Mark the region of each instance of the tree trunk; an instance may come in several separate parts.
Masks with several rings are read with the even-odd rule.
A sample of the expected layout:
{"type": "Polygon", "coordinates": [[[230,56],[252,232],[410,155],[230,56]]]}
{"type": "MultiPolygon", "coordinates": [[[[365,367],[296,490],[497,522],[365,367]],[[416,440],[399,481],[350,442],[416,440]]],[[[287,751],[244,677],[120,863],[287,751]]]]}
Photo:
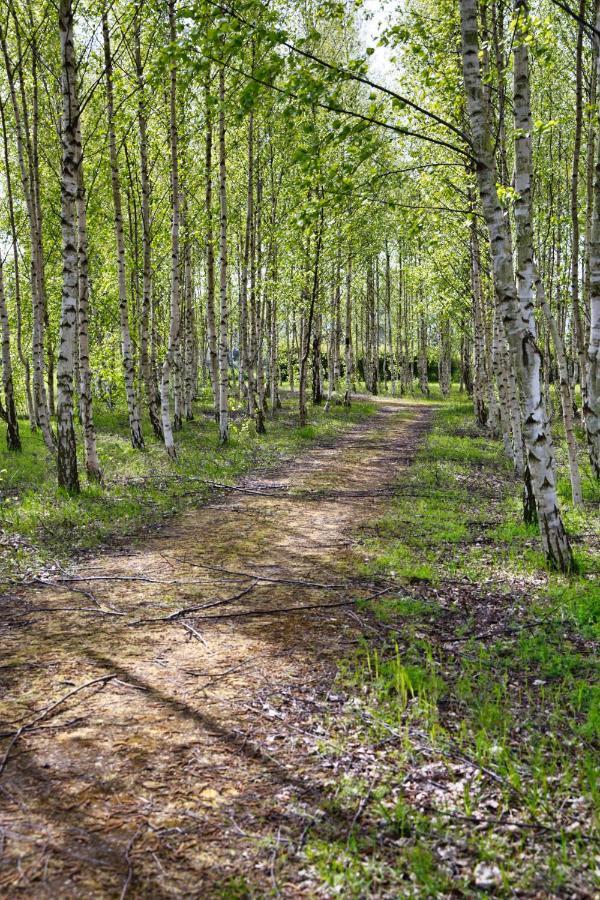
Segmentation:
{"type": "MultiPolygon", "coordinates": [[[[77,188],[76,211],[77,216],[78,292],[77,314],[78,318],[78,344],[80,412],[80,418],[83,432],[86,472],[89,479],[98,482],[102,480],[102,473],[97,451],[96,434],[93,418],[92,393],[92,383],[89,354],[89,337],[88,330],[90,283],[89,277],[86,199],[83,170],[83,159],[81,155],[77,175],[77,188]]],[[[81,136],[79,117],[77,123],[77,145],[81,148],[81,136]]]]}
{"type": "Polygon", "coordinates": [[[345,318],[345,384],[344,405],[350,408],[352,396],[352,337],[352,272],[351,257],[349,253],[346,268],[346,295],[345,318]]]}
{"type": "Polygon", "coordinates": [[[58,484],[71,492],[79,492],[75,435],[73,421],[73,394],[74,348],[77,323],[78,281],[78,257],[76,227],[76,206],[79,189],[81,160],[81,142],[79,138],[79,106],[76,92],[78,76],[73,38],[73,14],[70,0],[59,0],[59,24],[62,68],[61,77],[62,106],[61,127],[62,161],[61,184],[61,223],[63,280],[60,331],[60,343],[57,372],[57,456],[58,484]]]}
{"type": "Polygon", "coordinates": [[[29,361],[23,350],[22,339],[22,311],[20,282],[19,248],[13,196],[8,144],[8,137],[4,103],[0,99],[0,116],[2,128],[3,150],[7,197],[13,258],[14,282],[14,290],[17,325],[16,333],[18,358],[23,368],[29,421],[31,431],[35,430],[37,426],[31,384],[31,374],[29,361]]]}
{"type": "Polygon", "coordinates": [[[30,134],[27,106],[25,102],[24,87],[25,80],[21,68],[21,54],[18,47],[18,76],[21,87],[23,108],[21,109],[16,89],[15,72],[9,56],[6,33],[0,29],[0,42],[4,58],[15,123],[18,159],[23,193],[25,200],[30,233],[31,253],[30,281],[31,285],[33,330],[32,337],[33,377],[33,400],[35,411],[35,419],[41,430],[46,447],[52,451],[56,450],[54,437],[50,425],[50,419],[44,377],[45,372],[44,349],[44,325],[45,307],[42,241],[33,181],[33,153],[30,134]]]}
{"type": "MultiPolygon", "coordinates": [[[[573,568],[572,553],[558,506],[552,442],[541,391],[541,357],[535,341],[534,297],[525,293],[528,288],[528,273],[522,259],[520,296],[516,293],[513,267],[511,241],[506,219],[497,194],[495,165],[491,140],[484,110],[480,63],[476,0],[460,0],[463,72],[475,154],[477,158],[477,177],[484,214],[489,232],[497,298],[517,373],[524,403],[524,438],[536,501],[543,548],[550,563],[565,572],[573,568]]],[[[518,80],[515,92],[515,124],[518,130],[524,121],[530,147],[531,127],[524,105],[528,105],[528,94],[524,97],[518,80]]],[[[529,192],[529,180],[524,172],[520,172],[518,190],[529,192]]],[[[524,145],[517,130],[516,149],[520,156],[524,145]]],[[[517,1],[519,12],[523,5],[517,1]]]]}
{"type": "Polygon", "coordinates": [[[130,331],[126,276],[125,244],[123,226],[121,190],[114,117],[114,102],[112,58],[107,13],[103,9],[102,18],[105,70],[109,150],[114,217],[114,224],[117,256],[119,307],[119,315],[122,357],[129,422],[131,444],[136,449],[144,449],[144,444],[138,400],[135,389],[135,378],[133,348],[130,331]]]}
{"type": "MultiPolygon", "coordinates": [[[[178,167],[177,95],[177,68],[173,60],[170,67],[169,120],[170,168],[171,184],[171,273],[170,296],[169,329],[168,343],[162,366],[160,391],[161,399],[161,418],[165,447],[169,456],[174,459],[176,454],[169,404],[169,392],[171,373],[177,364],[176,355],[180,332],[180,252],[179,247],[180,207],[178,167]]],[[[169,0],[168,12],[171,45],[176,41],[175,17],[175,0],[169,0]]]]}
{"type": "Polygon", "coordinates": [[[0,255],[0,321],[2,344],[2,375],[5,403],[4,415],[7,426],[7,446],[9,451],[18,451],[22,450],[14,394],[12,366],[10,348],[10,334],[7,305],[5,296],[2,259],[0,255]]]}
{"type": "Polygon", "coordinates": [[[138,98],[137,113],[140,154],[141,207],[142,227],[142,305],[140,323],[140,363],[150,421],[154,434],[162,440],[163,436],[160,409],[160,395],[158,387],[156,370],[152,363],[149,347],[150,333],[150,318],[153,300],[151,207],[151,190],[148,159],[147,121],[144,73],[141,50],[140,21],[141,5],[136,14],[134,29],[134,50],[138,98]]]}
{"type": "Polygon", "coordinates": [[[228,218],[227,207],[226,141],[225,106],[225,73],[222,67],[219,74],[219,191],[220,213],[219,252],[220,278],[219,288],[220,296],[220,318],[218,351],[219,359],[219,440],[222,445],[228,442],[229,436],[228,407],[228,301],[227,266],[228,256],[227,233],[228,218]]]}
{"type": "MultiPolygon", "coordinates": [[[[590,249],[590,323],[589,340],[587,352],[588,370],[587,388],[584,411],[589,453],[592,469],[596,478],[600,478],[600,140],[597,140],[594,191],[594,203],[591,232],[590,249]]],[[[600,37],[595,33],[594,40],[596,47],[597,75],[600,83],[600,37]]],[[[596,18],[596,29],[600,29],[600,6],[596,18]]]]}
{"type": "Polygon", "coordinates": [[[212,146],[213,134],[211,98],[209,92],[209,82],[207,78],[205,94],[205,194],[206,230],[205,242],[206,248],[206,275],[207,279],[206,292],[206,313],[207,337],[209,360],[209,370],[215,410],[215,419],[219,419],[219,363],[215,317],[215,268],[213,222],[212,197],[212,146]]]}
{"type": "Polygon", "coordinates": [[[576,87],[575,110],[575,126],[571,180],[571,216],[572,230],[571,253],[571,292],[575,346],[579,367],[579,377],[584,404],[587,386],[586,372],[585,336],[580,307],[579,274],[580,264],[579,187],[579,174],[583,117],[583,36],[586,7],[586,0],[579,0],[579,19],[576,50],[576,68],[575,79],[576,87]]]}

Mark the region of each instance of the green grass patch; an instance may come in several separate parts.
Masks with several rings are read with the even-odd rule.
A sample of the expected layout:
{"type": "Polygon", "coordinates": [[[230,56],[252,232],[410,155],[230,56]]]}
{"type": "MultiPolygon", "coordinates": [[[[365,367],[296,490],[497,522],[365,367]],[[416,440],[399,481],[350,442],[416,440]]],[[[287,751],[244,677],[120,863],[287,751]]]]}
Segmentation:
{"type": "Polygon", "coordinates": [[[340,895],[373,897],[397,891],[399,896],[479,895],[478,883],[492,870],[494,895],[592,894],[594,881],[592,857],[599,811],[600,677],[597,642],[600,637],[597,537],[600,532],[598,490],[582,452],[585,507],[572,509],[559,439],[560,488],[565,519],[574,542],[579,570],[570,578],[547,569],[536,527],[522,523],[521,488],[499,442],[474,427],[471,405],[455,395],[436,410],[434,424],[413,465],[399,475],[397,493],[384,515],[366,528],[364,569],[399,581],[397,594],[364,608],[383,626],[380,635],[372,631],[342,668],[340,679],[348,692],[360,698],[342,730],[358,755],[356,734],[363,733],[366,748],[391,746],[363,816],[361,840],[349,850],[317,842],[309,846],[309,857],[328,885],[340,895]],[[413,777],[440,813],[422,811],[405,784],[413,777]],[[502,824],[511,818],[520,823],[511,830],[502,824]],[[463,860],[458,868],[447,863],[456,857],[463,860]],[[439,796],[426,785],[436,782],[439,796]]]}

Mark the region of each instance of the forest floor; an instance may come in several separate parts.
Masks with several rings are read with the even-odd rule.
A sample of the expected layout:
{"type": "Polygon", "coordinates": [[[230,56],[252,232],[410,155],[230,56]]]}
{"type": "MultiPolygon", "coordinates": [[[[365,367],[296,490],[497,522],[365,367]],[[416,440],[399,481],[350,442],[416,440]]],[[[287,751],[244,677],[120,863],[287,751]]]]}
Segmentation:
{"type": "Polygon", "coordinates": [[[579,575],[566,580],[545,571],[533,532],[517,525],[515,483],[496,443],[469,429],[465,403],[442,408],[382,398],[373,415],[330,441],[247,477],[200,508],[190,509],[153,532],[14,585],[4,598],[0,769],[0,895],[10,897],[392,897],[473,896],[490,891],[508,896],[593,897],[597,850],[592,807],[598,799],[597,746],[600,705],[593,679],[597,664],[597,528],[591,515],[577,519],[579,575]]]}

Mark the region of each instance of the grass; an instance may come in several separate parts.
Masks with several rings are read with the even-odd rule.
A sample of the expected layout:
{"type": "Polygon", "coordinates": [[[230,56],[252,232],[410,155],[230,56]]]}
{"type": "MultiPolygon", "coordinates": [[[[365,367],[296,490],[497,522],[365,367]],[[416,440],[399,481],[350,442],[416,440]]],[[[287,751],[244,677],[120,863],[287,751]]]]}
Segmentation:
{"type": "MultiPolygon", "coordinates": [[[[64,563],[75,553],[90,550],[141,531],[208,497],[212,489],[201,480],[231,484],[254,467],[272,465],[319,440],[329,441],[345,429],[369,416],[375,408],[369,402],[355,401],[350,409],[335,404],[327,414],[321,406],[310,409],[310,422],[302,428],[297,426],[293,401],[285,400],[283,409],[267,422],[268,435],[257,436],[251,422],[233,418],[229,445],[219,448],[217,431],[210,412],[210,402],[207,396],[201,398],[195,410],[195,419],[176,435],[178,458],[174,463],[167,456],[161,443],[153,436],[148,422],[143,423],[147,449],[142,452],[133,450],[129,441],[127,417],[124,411],[96,412],[98,447],[105,480],[103,485],[83,483],[80,495],[72,496],[56,487],[56,460],[47,451],[39,433],[31,434],[26,422],[21,423],[23,451],[17,454],[0,449],[0,567],[7,577],[47,564],[51,559],[64,563]]],[[[83,474],[83,461],[80,457],[80,470],[83,474]]]]}
{"type": "MultiPolygon", "coordinates": [[[[593,896],[600,782],[598,776],[600,729],[598,544],[600,533],[597,487],[582,459],[586,504],[583,510],[572,509],[562,468],[560,482],[564,517],[573,541],[579,572],[569,578],[548,570],[540,549],[538,531],[520,521],[520,488],[498,442],[474,428],[471,405],[456,396],[436,410],[435,423],[410,470],[401,473],[396,496],[385,515],[365,528],[366,572],[397,580],[398,590],[370,610],[370,628],[357,653],[342,663],[339,686],[349,698],[345,717],[332,724],[338,759],[375,757],[371,782],[354,773],[354,788],[365,804],[360,828],[344,848],[322,838],[308,843],[307,858],[335,895],[354,897],[405,896],[477,896],[491,890],[496,896],[593,896]]],[[[564,462],[563,447],[558,445],[559,462],[564,462]]]]}

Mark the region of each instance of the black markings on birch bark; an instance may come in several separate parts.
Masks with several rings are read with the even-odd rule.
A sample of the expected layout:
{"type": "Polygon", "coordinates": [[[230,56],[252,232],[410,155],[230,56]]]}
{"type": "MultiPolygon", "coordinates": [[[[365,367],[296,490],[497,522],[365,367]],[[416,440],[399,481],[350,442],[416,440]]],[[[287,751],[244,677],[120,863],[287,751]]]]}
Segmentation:
{"type": "Polygon", "coordinates": [[[105,64],[104,69],[107,105],[107,118],[115,235],[117,258],[120,332],[121,338],[121,348],[131,441],[133,448],[144,449],[144,440],[141,427],[141,419],[138,400],[135,388],[135,374],[133,348],[129,323],[129,315],[125,250],[120,177],[116,135],[113,80],[113,64],[107,11],[104,7],[102,14],[102,26],[105,64]]]}
{"type": "Polygon", "coordinates": [[[142,251],[143,261],[142,284],[142,305],[140,321],[140,363],[150,421],[155,435],[163,440],[163,434],[160,409],[160,393],[158,387],[156,368],[152,361],[149,347],[150,335],[150,321],[153,299],[151,208],[151,187],[149,171],[145,80],[141,49],[141,20],[142,6],[141,3],[135,15],[134,32],[134,56],[138,96],[137,117],[139,136],[142,233],[142,251]]]}
{"type": "Polygon", "coordinates": [[[229,348],[228,321],[229,317],[228,306],[228,242],[227,229],[228,223],[227,200],[226,139],[225,100],[225,71],[222,67],[219,72],[219,201],[220,215],[219,238],[219,330],[218,351],[219,373],[219,439],[221,444],[228,443],[229,436],[228,394],[229,396],[228,370],[229,364],[228,360],[229,348]]]}
{"type": "MultiPolygon", "coordinates": [[[[526,461],[531,475],[544,551],[550,563],[566,572],[574,566],[571,549],[558,507],[552,442],[541,390],[541,360],[535,337],[533,282],[531,275],[532,258],[527,245],[531,229],[523,214],[523,204],[519,210],[517,252],[519,259],[519,294],[515,286],[510,233],[497,195],[495,166],[489,129],[485,116],[480,62],[476,0],[460,0],[463,73],[474,148],[477,158],[477,177],[481,202],[489,232],[495,284],[499,307],[518,377],[523,399],[523,430],[527,457],[526,461]]],[[[530,190],[531,126],[523,132],[519,126],[530,119],[527,51],[522,41],[515,54],[516,75],[514,91],[518,192],[521,196],[530,190]]],[[[527,13],[526,4],[517,0],[514,11],[520,16],[527,13]]]]}
{"type": "Polygon", "coordinates": [[[79,492],[76,446],[73,419],[73,384],[75,337],[77,326],[77,308],[79,285],[79,266],[76,221],[76,209],[79,190],[82,155],[79,125],[79,106],[77,96],[77,72],[75,51],[73,41],[73,13],[70,0],[59,0],[59,24],[61,51],[61,85],[62,99],[61,132],[62,156],[61,183],[61,223],[63,278],[59,350],[57,372],[57,460],[59,486],[73,492],[79,492]]]}

